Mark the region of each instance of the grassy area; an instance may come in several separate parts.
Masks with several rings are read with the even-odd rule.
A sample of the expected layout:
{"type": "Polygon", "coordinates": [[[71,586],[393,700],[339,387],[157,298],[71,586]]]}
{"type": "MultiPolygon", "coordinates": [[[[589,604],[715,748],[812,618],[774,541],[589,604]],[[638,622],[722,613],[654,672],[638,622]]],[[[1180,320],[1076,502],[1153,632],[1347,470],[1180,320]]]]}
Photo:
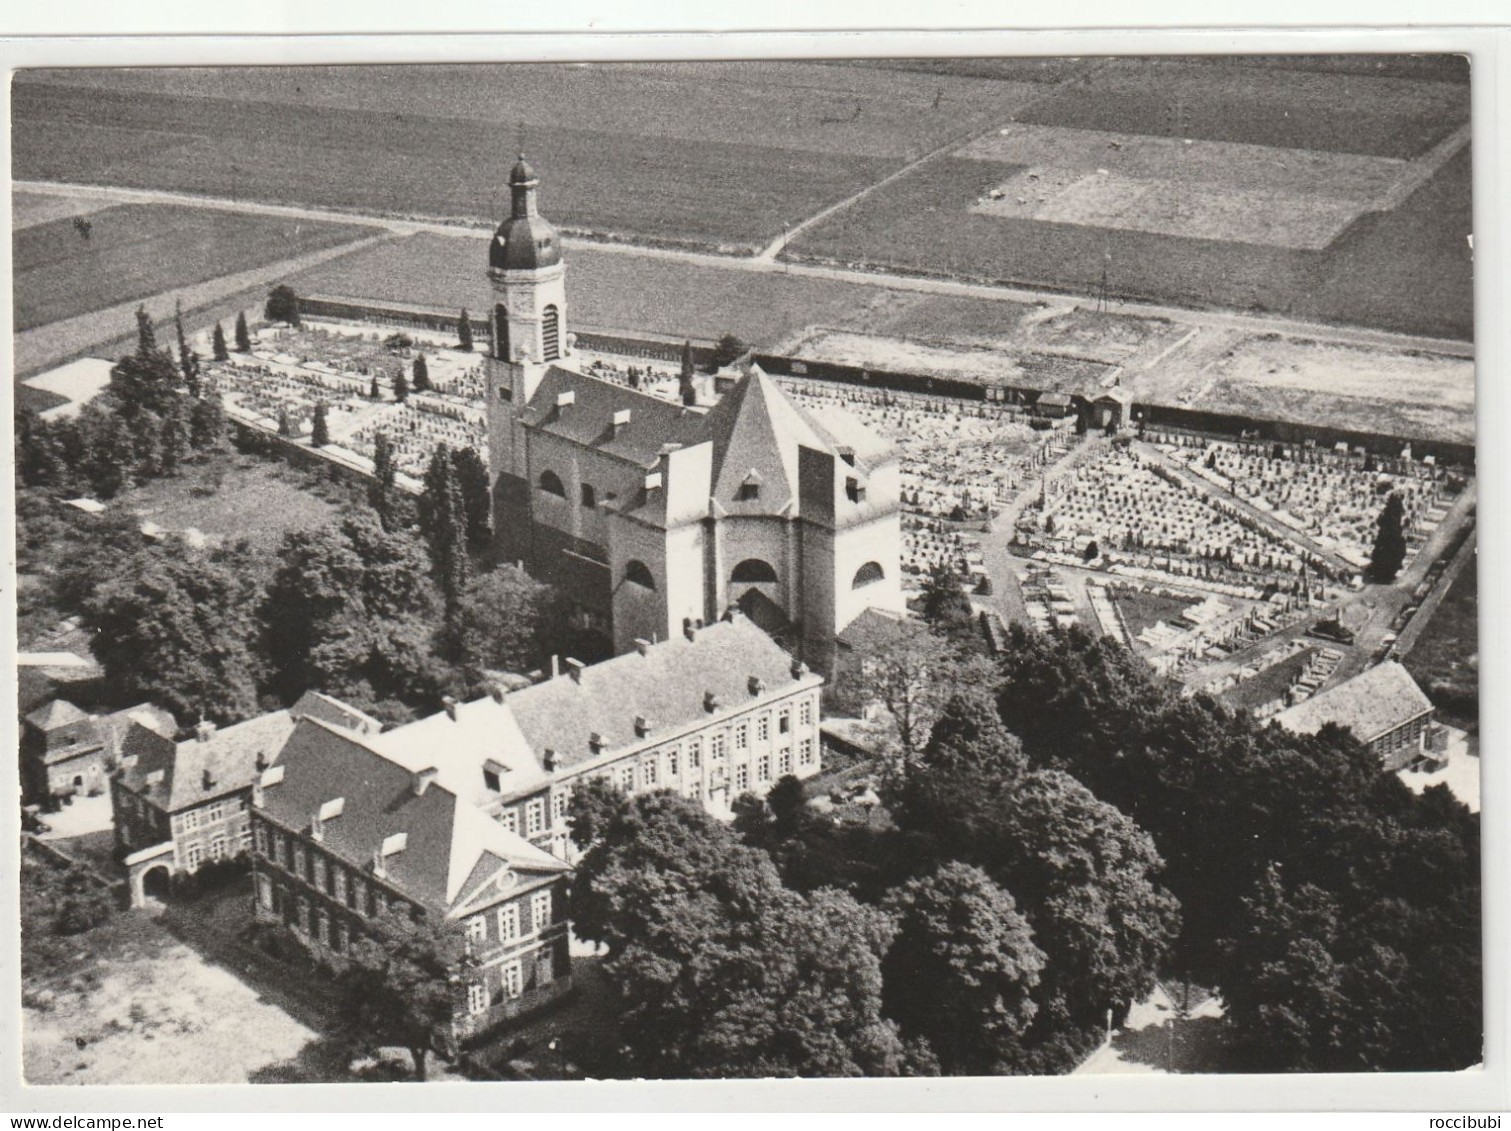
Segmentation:
{"type": "Polygon", "coordinates": [[[1188,608],[1200,603],[1197,598],[1165,595],[1144,590],[1128,589],[1118,589],[1109,592],[1111,599],[1120,612],[1130,634],[1136,639],[1141,632],[1161,621],[1171,623],[1188,608]]]}
{"type": "Polygon", "coordinates": [[[334,520],[346,489],[279,460],[239,454],[215,457],[203,465],[192,466],[181,476],[156,480],[134,488],[113,500],[111,505],[175,532],[193,527],[206,535],[232,541],[245,538],[260,546],[272,548],[289,532],[317,528],[334,520]]]}
{"type": "Polygon", "coordinates": [[[369,235],[369,228],[167,205],[123,205],[91,214],[89,239],[76,230],[72,218],[62,218],[24,228],[13,235],[15,326],[20,331],[315,251],[369,235]]]}
{"type": "Polygon", "coordinates": [[[813,63],[712,65],[252,69],[31,73],[15,85],[14,166],[17,177],[121,184],[382,212],[488,220],[508,205],[502,188],[524,123],[526,148],[539,137],[546,214],[570,228],[709,246],[758,245],[792,224],[882,178],[910,156],[1003,118],[1040,92],[1038,86],[964,77],[897,75],[813,63]]]}
{"type": "Polygon", "coordinates": [[[1440,715],[1449,723],[1476,732],[1478,727],[1479,703],[1477,570],[1472,560],[1461,570],[1403,663],[1439,708],[1440,715]]]}
{"type": "Polygon", "coordinates": [[[120,911],[103,924],[79,935],[61,936],[52,933],[47,891],[35,870],[45,866],[27,855],[21,866],[23,968],[21,1038],[24,1077],[29,1084],[243,1083],[268,1064],[294,1057],[314,1039],[315,1033],[221,967],[208,962],[145,911],[120,911]]]}

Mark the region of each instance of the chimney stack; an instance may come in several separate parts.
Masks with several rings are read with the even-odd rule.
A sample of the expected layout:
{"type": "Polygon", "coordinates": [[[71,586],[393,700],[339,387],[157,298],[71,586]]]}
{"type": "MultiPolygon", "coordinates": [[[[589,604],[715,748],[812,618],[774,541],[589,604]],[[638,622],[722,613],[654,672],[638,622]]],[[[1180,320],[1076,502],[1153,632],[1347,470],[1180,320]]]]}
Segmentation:
{"type": "Polygon", "coordinates": [[[720,705],[718,697],[712,690],[705,692],[703,704],[706,712],[713,713],[719,709],[720,705]]]}
{"type": "Polygon", "coordinates": [[[423,796],[430,784],[436,779],[438,772],[435,767],[428,767],[412,772],[412,789],[415,796],[423,796]]]}
{"type": "Polygon", "coordinates": [[[458,702],[456,698],[448,695],[442,698],[442,706],[448,718],[453,721],[456,721],[457,715],[458,702]]]}
{"type": "Polygon", "coordinates": [[[635,648],[639,655],[646,656],[650,650],[651,644],[649,641],[642,638],[635,638],[634,641],[635,648]]]}
{"type": "Polygon", "coordinates": [[[646,474],[644,481],[644,490],[648,493],[652,493],[660,490],[663,485],[663,474],[659,471],[646,474]]]}
{"type": "Polygon", "coordinates": [[[651,724],[649,719],[643,715],[636,715],[634,719],[634,727],[637,737],[644,737],[651,731],[651,724]]]}
{"type": "Polygon", "coordinates": [[[202,772],[202,791],[210,791],[216,784],[216,779],[209,768],[205,768],[202,772]]]}
{"type": "Polygon", "coordinates": [[[551,678],[553,679],[559,676],[560,672],[559,656],[554,653],[551,656],[551,678]]]}
{"type": "Polygon", "coordinates": [[[790,669],[792,678],[796,680],[801,678],[809,672],[808,666],[801,659],[794,659],[790,669]]]}
{"type": "Polygon", "coordinates": [[[632,417],[632,413],[630,409],[622,409],[615,412],[612,421],[613,435],[617,437],[621,432],[625,428],[630,424],[632,417]]]}
{"type": "Polygon", "coordinates": [[[554,748],[546,748],[543,752],[542,762],[544,769],[548,772],[554,772],[558,764],[558,758],[554,748]]]}
{"type": "Polygon", "coordinates": [[[759,676],[751,675],[748,682],[749,691],[752,696],[759,696],[764,693],[765,687],[764,682],[759,676]]]}
{"type": "Polygon", "coordinates": [[[601,753],[605,745],[604,737],[597,731],[589,733],[589,743],[590,749],[594,755],[601,753]]]}
{"type": "Polygon", "coordinates": [[[570,676],[573,681],[580,684],[582,677],[582,672],[586,665],[582,662],[572,657],[567,657],[565,662],[570,676]]]}

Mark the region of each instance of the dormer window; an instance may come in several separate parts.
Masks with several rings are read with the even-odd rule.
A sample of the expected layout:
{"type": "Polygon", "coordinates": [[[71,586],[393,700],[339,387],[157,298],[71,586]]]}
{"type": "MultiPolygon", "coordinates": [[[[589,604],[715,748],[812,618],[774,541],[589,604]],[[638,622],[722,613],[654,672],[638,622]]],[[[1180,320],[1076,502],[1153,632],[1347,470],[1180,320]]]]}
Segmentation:
{"type": "Polygon", "coordinates": [[[760,498],[761,486],[761,477],[753,468],[738,488],[736,497],[738,501],[755,501],[760,498]]]}
{"type": "Polygon", "coordinates": [[[846,495],[851,502],[858,504],[864,502],[866,495],[866,488],[859,480],[853,477],[846,477],[846,495]]]}
{"type": "Polygon", "coordinates": [[[501,789],[501,782],[500,777],[497,771],[486,767],[483,771],[484,780],[486,788],[494,792],[499,792],[501,789]]]}

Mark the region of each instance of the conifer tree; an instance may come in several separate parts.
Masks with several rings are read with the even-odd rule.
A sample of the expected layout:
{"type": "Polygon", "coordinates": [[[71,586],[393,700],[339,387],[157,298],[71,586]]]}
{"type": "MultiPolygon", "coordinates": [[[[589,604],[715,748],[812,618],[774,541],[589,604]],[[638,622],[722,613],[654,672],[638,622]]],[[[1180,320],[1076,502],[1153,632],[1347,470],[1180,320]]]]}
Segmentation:
{"type": "Polygon", "coordinates": [[[241,353],[250,353],[252,347],[244,310],[238,313],[235,328],[235,349],[241,353]]]}
{"type": "Polygon", "coordinates": [[[175,301],[175,326],[179,357],[179,364],[187,391],[191,397],[198,398],[201,394],[201,380],[198,354],[189,346],[183,324],[181,301],[175,301]]]}
{"type": "Polygon", "coordinates": [[[409,385],[402,368],[395,372],[393,380],[394,397],[396,402],[401,404],[406,402],[409,394],[409,385]]]}
{"type": "Polygon", "coordinates": [[[680,399],[684,405],[696,405],[696,389],[693,379],[695,370],[692,349],[690,341],[685,341],[682,349],[679,382],[680,399]]]}
{"type": "Polygon", "coordinates": [[[212,348],[214,360],[222,362],[230,360],[222,324],[217,322],[214,328],[212,340],[212,348]]]}
{"type": "Polygon", "coordinates": [[[460,313],[458,324],[458,333],[459,349],[465,352],[472,352],[474,348],[473,336],[468,312],[464,307],[460,313]]]}
{"type": "Polygon", "coordinates": [[[330,438],[327,417],[328,408],[325,401],[317,402],[314,410],[311,442],[314,447],[322,447],[330,443],[330,438]]]}
{"type": "Polygon", "coordinates": [[[369,399],[376,401],[381,400],[381,392],[377,376],[375,373],[371,379],[369,393],[369,399]]]}
{"type": "Polygon", "coordinates": [[[1395,579],[1405,561],[1407,546],[1404,528],[1404,506],[1398,493],[1392,492],[1386,502],[1378,523],[1377,533],[1368,570],[1369,580],[1381,584],[1388,584],[1395,579]]]}
{"type": "Polygon", "coordinates": [[[393,454],[392,443],[386,431],[378,431],[374,438],[374,480],[369,490],[369,500],[386,532],[393,530],[393,498],[396,487],[396,477],[397,469],[393,454]]]}
{"type": "Polygon", "coordinates": [[[294,427],[290,416],[287,409],[280,407],[278,414],[278,434],[283,437],[290,438],[295,435],[294,427]]]}
{"type": "Polygon", "coordinates": [[[417,392],[430,391],[432,387],[428,373],[428,365],[423,353],[417,353],[413,363],[413,389],[417,392]]]}

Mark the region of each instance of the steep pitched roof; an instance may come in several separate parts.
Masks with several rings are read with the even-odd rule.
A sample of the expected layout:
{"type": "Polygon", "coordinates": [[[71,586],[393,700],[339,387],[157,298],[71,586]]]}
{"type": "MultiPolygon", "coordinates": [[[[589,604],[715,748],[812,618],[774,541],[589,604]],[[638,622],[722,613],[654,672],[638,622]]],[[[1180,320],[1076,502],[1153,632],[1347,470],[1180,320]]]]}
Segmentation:
{"type": "Polygon", "coordinates": [[[123,738],[122,754],[136,759],[124,769],[122,780],[124,787],[144,794],[167,811],[175,812],[248,787],[256,776],[259,755],[267,765],[274,762],[295,727],[290,711],[275,711],[177,744],[136,722],[123,738]],[[154,784],[148,778],[161,770],[161,778],[154,784]]]}
{"type": "Polygon", "coordinates": [[[1395,661],[1388,661],[1368,670],[1276,715],[1276,721],[1297,734],[1314,734],[1329,722],[1352,730],[1357,738],[1367,743],[1432,709],[1431,702],[1402,665],[1395,661]]]}
{"type": "Polygon", "coordinates": [[[511,795],[546,784],[549,779],[526,740],[508,704],[487,695],[479,700],[454,705],[454,713],[445,710],[375,737],[370,745],[410,770],[436,767],[441,784],[471,804],[482,805],[501,795],[511,795]],[[498,794],[485,785],[484,768],[493,768],[501,780],[498,794]]]}
{"type": "Polygon", "coordinates": [[[313,717],[340,727],[366,734],[378,734],[382,728],[381,722],[372,716],[328,695],[315,691],[306,691],[289,711],[295,720],[306,717],[313,717]]]}
{"type": "Polygon", "coordinates": [[[656,733],[667,734],[697,724],[709,716],[704,696],[711,691],[724,711],[751,700],[750,677],[760,678],[767,693],[823,682],[815,673],[793,676],[791,657],[744,616],[736,616],[698,630],[693,640],[678,636],[647,648],[644,654],[634,652],[581,669],[579,676],[563,675],[512,694],[505,698],[525,737],[537,755],[551,748],[564,768],[595,758],[589,736],[599,734],[605,751],[654,742],[656,733]],[[636,735],[635,716],[647,718],[652,729],[647,737],[636,735]]]}
{"type": "Polygon", "coordinates": [[[73,704],[63,699],[54,699],[25,716],[25,721],[39,730],[45,732],[90,718],[88,714],[73,704]]]}
{"type": "Polygon", "coordinates": [[[339,797],[343,802],[341,814],[321,823],[321,846],[356,869],[373,873],[375,856],[398,834],[404,834],[404,848],[383,856],[383,881],[419,904],[446,912],[466,899],[471,890],[505,866],[524,873],[556,875],[570,870],[569,866],[509,832],[436,780],[417,788],[417,773],[369,744],[372,740],[308,717],[298,723],[283,752],[281,781],[260,788],[260,806],[272,819],[301,833],[309,831],[322,805],[339,797]]]}
{"type": "Polygon", "coordinates": [[[648,468],[653,466],[666,444],[690,445],[701,441],[704,429],[704,414],[633,389],[594,378],[561,366],[550,366],[521,418],[525,425],[648,468]],[[616,430],[613,423],[616,413],[624,411],[630,412],[630,421],[616,430]],[[571,393],[574,403],[558,409],[558,396],[571,393]]]}
{"type": "MultiPolygon", "coordinates": [[[[798,501],[798,448],[803,447],[839,454],[842,448],[849,448],[862,472],[868,469],[854,443],[838,439],[820,418],[794,404],[768,375],[754,365],[707,415],[707,434],[714,444],[714,499],[729,514],[777,514],[798,501]],[[753,477],[761,485],[757,499],[740,500],[740,487],[753,477]]],[[[861,442],[868,456],[879,454],[887,448],[867,433],[861,442]]],[[[856,422],[844,423],[837,414],[834,422],[847,431],[865,432],[856,422]]]]}

